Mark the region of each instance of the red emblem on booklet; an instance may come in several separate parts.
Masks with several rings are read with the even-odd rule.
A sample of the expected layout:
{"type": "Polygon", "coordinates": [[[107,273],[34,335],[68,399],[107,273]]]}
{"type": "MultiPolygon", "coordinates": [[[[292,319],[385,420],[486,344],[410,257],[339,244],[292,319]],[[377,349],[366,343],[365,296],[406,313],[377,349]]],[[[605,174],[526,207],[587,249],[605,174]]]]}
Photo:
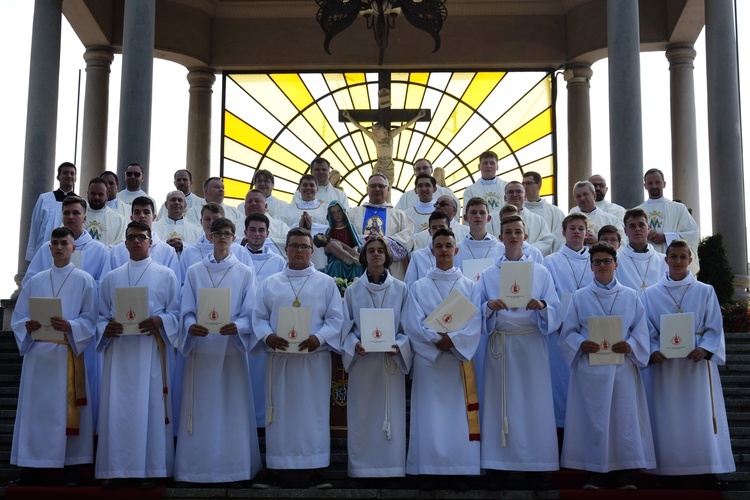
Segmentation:
{"type": "Polygon", "coordinates": [[[382,333],[376,326],[376,328],[372,334],[374,338],[379,339],[382,337],[382,333]]]}
{"type": "Polygon", "coordinates": [[[600,345],[600,347],[604,350],[609,350],[610,348],[610,344],[605,338],[600,345]]]}
{"type": "Polygon", "coordinates": [[[296,339],[298,335],[295,329],[294,328],[288,333],[288,337],[291,339],[296,339]]]}
{"type": "Polygon", "coordinates": [[[211,320],[217,320],[219,316],[218,312],[214,309],[213,308],[209,316],[211,320]]]}
{"type": "Polygon", "coordinates": [[[444,324],[450,324],[452,320],[452,313],[445,315],[442,319],[444,324]]]}
{"type": "Polygon", "coordinates": [[[674,345],[679,345],[681,342],[681,337],[680,337],[677,335],[676,335],[671,339],[671,343],[674,345]]]}
{"type": "Polygon", "coordinates": [[[518,282],[514,282],[510,289],[511,293],[516,294],[518,294],[520,291],[520,286],[516,283],[518,282]]]}
{"type": "Polygon", "coordinates": [[[132,321],[133,320],[136,318],[136,314],[131,307],[128,311],[126,316],[128,320],[132,321]]]}

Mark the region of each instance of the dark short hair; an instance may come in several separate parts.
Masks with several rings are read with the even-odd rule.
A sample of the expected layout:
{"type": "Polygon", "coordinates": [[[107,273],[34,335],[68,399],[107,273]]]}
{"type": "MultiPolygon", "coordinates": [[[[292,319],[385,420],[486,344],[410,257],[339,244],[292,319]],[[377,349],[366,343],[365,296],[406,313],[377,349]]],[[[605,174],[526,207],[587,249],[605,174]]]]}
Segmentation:
{"type": "Polygon", "coordinates": [[[126,236],[129,229],[136,229],[145,230],[147,233],[149,238],[153,237],[152,236],[151,228],[146,224],[140,221],[132,221],[127,225],[126,230],[126,236]]]}
{"type": "Polygon", "coordinates": [[[607,243],[600,242],[591,246],[589,250],[590,256],[590,261],[593,262],[595,253],[606,253],[612,256],[613,260],[617,263],[617,252],[613,246],[607,243]]]}
{"type": "Polygon", "coordinates": [[[486,151],[481,154],[479,158],[480,162],[484,159],[487,158],[493,158],[497,161],[499,161],[498,155],[495,152],[491,151],[486,151]]]}
{"type": "Polygon", "coordinates": [[[644,218],[648,222],[648,214],[643,209],[639,208],[631,208],[626,211],[623,218],[623,222],[626,226],[629,219],[638,218],[644,218]]]}
{"type": "Polygon", "coordinates": [[[111,176],[115,178],[116,183],[119,183],[119,179],[116,173],[112,171],[106,170],[102,172],[99,177],[102,178],[105,176],[111,176]]]}
{"type": "Polygon", "coordinates": [[[660,169],[656,168],[651,168],[646,171],[644,175],[644,183],[645,181],[647,176],[651,174],[658,173],[661,177],[663,181],[665,178],[664,174],[660,169]]]}
{"type": "Polygon", "coordinates": [[[102,184],[106,186],[106,181],[100,177],[94,177],[89,181],[88,186],[90,186],[93,184],[102,184]]]}
{"type": "Polygon", "coordinates": [[[203,184],[203,189],[206,190],[210,182],[214,181],[212,180],[219,180],[219,181],[223,180],[219,177],[217,177],[213,176],[215,177],[210,177],[205,180],[203,184]]]}
{"type": "Polygon", "coordinates": [[[131,205],[131,214],[133,209],[136,205],[143,206],[147,205],[151,207],[152,212],[155,214],[155,206],[153,201],[150,197],[146,196],[137,196],[133,201],[131,205]]]}
{"type": "Polygon", "coordinates": [[[670,250],[679,248],[683,248],[687,249],[689,255],[692,254],[690,245],[684,239],[676,238],[670,242],[666,249],[664,253],[668,256],[670,252],[670,250]]]}
{"type": "Polygon", "coordinates": [[[435,232],[435,233],[432,237],[432,238],[433,243],[437,237],[443,236],[447,236],[452,237],[455,242],[456,238],[455,235],[452,230],[446,228],[442,228],[435,232]]]}
{"type": "Polygon", "coordinates": [[[69,195],[64,198],[62,202],[62,206],[63,208],[69,205],[80,204],[83,208],[86,212],[88,205],[86,200],[78,196],[69,195]]]}
{"type": "Polygon", "coordinates": [[[300,185],[305,181],[310,181],[314,182],[317,187],[317,181],[315,177],[313,175],[309,174],[305,174],[300,177],[299,185],[300,185]]]}
{"type": "Polygon", "coordinates": [[[230,219],[223,217],[215,219],[211,224],[210,229],[211,232],[214,232],[224,228],[230,228],[232,233],[234,234],[236,230],[236,226],[230,219]]]}
{"type": "Polygon", "coordinates": [[[393,262],[393,256],[386,239],[379,235],[371,235],[360,251],[359,260],[362,267],[366,268],[368,264],[367,262],[366,253],[367,248],[376,242],[381,242],[385,250],[386,255],[384,267],[388,269],[393,262]]]}
{"type": "Polygon", "coordinates": [[[270,221],[266,215],[258,213],[252,213],[246,217],[244,223],[245,229],[247,230],[251,221],[259,221],[264,223],[267,231],[268,231],[270,225],[270,221]]]}
{"type": "Polygon", "coordinates": [[[437,185],[436,179],[432,176],[428,174],[420,174],[416,176],[415,181],[415,188],[418,184],[419,180],[424,179],[426,178],[430,180],[431,184],[434,189],[437,185]]]}
{"type": "Polygon", "coordinates": [[[502,221],[502,219],[503,213],[507,213],[511,212],[514,214],[518,214],[520,213],[518,209],[519,208],[512,204],[504,204],[499,211],[500,216],[502,221]]]}
{"type": "Polygon", "coordinates": [[[468,209],[472,206],[483,205],[487,208],[488,214],[490,210],[489,205],[486,199],[482,197],[473,197],[467,201],[464,208],[464,214],[468,213],[468,209]]]}
{"type": "Polygon", "coordinates": [[[504,226],[504,225],[515,222],[521,222],[524,228],[524,232],[526,227],[523,218],[519,215],[510,215],[501,219],[501,228],[500,226],[501,231],[501,233],[504,226]]]}
{"type": "Polygon", "coordinates": [[[131,166],[137,166],[140,170],[142,174],[145,173],[144,169],[142,165],[136,162],[131,162],[126,166],[126,170],[131,166]]]}
{"type": "Polygon", "coordinates": [[[529,177],[529,176],[533,178],[534,182],[535,183],[541,185],[542,183],[542,177],[538,172],[534,171],[526,171],[528,172],[524,172],[522,178],[529,177]]]}
{"type": "Polygon", "coordinates": [[[616,234],[619,242],[620,241],[621,242],[622,237],[617,227],[613,225],[605,225],[599,230],[597,235],[597,239],[600,239],[602,235],[607,234],[616,234]]]}
{"type": "Polygon", "coordinates": [[[567,230],[567,227],[570,222],[574,220],[579,220],[583,221],[588,228],[588,217],[584,214],[580,212],[575,212],[568,215],[564,218],[562,222],[562,226],[563,230],[567,230]]]}
{"type": "Polygon", "coordinates": [[[60,226],[52,230],[50,239],[55,238],[61,238],[69,236],[75,241],[75,236],[73,232],[70,228],[64,226],[60,226]]]}
{"type": "Polygon", "coordinates": [[[213,202],[208,202],[202,206],[201,211],[201,219],[205,212],[205,211],[209,211],[213,213],[219,213],[223,218],[225,214],[224,209],[219,203],[213,202]]]}
{"type": "Polygon", "coordinates": [[[310,232],[306,229],[298,227],[290,229],[287,233],[286,237],[285,248],[289,245],[290,239],[294,236],[302,236],[308,238],[311,246],[313,245],[313,238],[310,232]]]}
{"type": "Polygon", "coordinates": [[[442,220],[442,219],[446,220],[450,225],[450,220],[448,216],[444,211],[440,210],[434,210],[430,215],[428,221],[428,227],[432,221],[437,220],[442,220]]]}
{"type": "Polygon", "coordinates": [[[77,173],[77,168],[73,163],[69,162],[62,162],[57,168],[57,175],[59,176],[61,173],[63,168],[73,168],[77,173]]]}
{"type": "Polygon", "coordinates": [[[173,178],[176,178],[177,174],[178,174],[181,172],[186,172],[191,182],[193,181],[192,173],[187,169],[179,169],[174,173],[173,178]]]}
{"type": "Polygon", "coordinates": [[[273,174],[269,170],[265,169],[259,169],[254,172],[251,182],[251,186],[256,184],[256,180],[259,176],[264,177],[268,180],[273,184],[275,184],[275,178],[273,174]]]}
{"type": "Polygon", "coordinates": [[[312,170],[312,169],[315,164],[319,164],[324,163],[328,166],[329,170],[331,167],[330,162],[324,158],[318,156],[311,161],[310,166],[310,170],[312,170]]]}

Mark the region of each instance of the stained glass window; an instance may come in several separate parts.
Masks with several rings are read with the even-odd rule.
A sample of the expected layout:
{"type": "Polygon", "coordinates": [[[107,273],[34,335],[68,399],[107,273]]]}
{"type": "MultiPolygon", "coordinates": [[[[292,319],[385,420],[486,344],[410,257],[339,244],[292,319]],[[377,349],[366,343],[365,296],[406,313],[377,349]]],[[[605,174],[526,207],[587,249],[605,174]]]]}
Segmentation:
{"type": "MultiPolygon", "coordinates": [[[[499,175],[506,180],[520,180],[524,171],[535,170],[544,178],[542,196],[553,198],[555,193],[554,124],[552,101],[553,76],[546,72],[394,72],[390,74],[391,109],[429,109],[431,121],[417,123],[398,134],[393,140],[394,185],[393,204],[403,192],[414,188],[413,162],[426,157],[433,165],[444,169],[446,184],[460,199],[466,187],[478,179],[479,155],[488,149],[499,156],[499,175]]],[[[373,110],[378,108],[378,73],[351,72],[347,73],[224,73],[223,153],[222,172],[228,198],[243,199],[253,174],[257,168],[271,170],[276,178],[274,195],[289,202],[301,175],[309,171],[309,162],[317,156],[325,157],[342,176],[341,187],[355,206],[366,197],[366,181],[377,159],[374,143],[351,123],[339,121],[339,110],[373,110]]],[[[402,124],[393,122],[392,129],[402,124]]]]}

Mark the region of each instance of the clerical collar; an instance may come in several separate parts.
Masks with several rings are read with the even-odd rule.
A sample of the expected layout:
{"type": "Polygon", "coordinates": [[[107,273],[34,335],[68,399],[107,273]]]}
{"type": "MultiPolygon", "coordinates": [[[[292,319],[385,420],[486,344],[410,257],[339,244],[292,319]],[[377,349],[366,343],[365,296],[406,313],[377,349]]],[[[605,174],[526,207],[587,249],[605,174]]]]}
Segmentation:
{"type": "Polygon", "coordinates": [[[488,180],[486,180],[482,178],[480,178],[480,181],[481,185],[492,185],[497,184],[497,177],[493,177],[492,179],[488,180]]]}
{"type": "Polygon", "coordinates": [[[67,196],[76,196],[76,195],[73,191],[67,192],[65,192],[59,188],[52,192],[55,197],[56,201],[60,202],[64,200],[67,196]]]}
{"type": "Polygon", "coordinates": [[[588,248],[584,245],[581,249],[577,250],[572,249],[571,247],[567,245],[567,243],[566,242],[565,246],[569,251],[580,255],[584,255],[587,249],[588,248]]]}
{"type": "Polygon", "coordinates": [[[264,246],[263,248],[262,246],[260,250],[253,250],[247,243],[246,247],[248,251],[252,254],[263,254],[264,252],[264,246]]]}
{"type": "Polygon", "coordinates": [[[370,271],[366,271],[367,277],[369,282],[372,283],[379,285],[383,284],[386,281],[388,274],[386,269],[379,277],[376,282],[374,277],[368,272],[370,271]]]}
{"type": "Polygon", "coordinates": [[[414,207],[415,211],[420,214],[431,214],[435,209],[433,205],[432,201],[428,202],[423,202],[419,201],[421,202],[416,203],[414,207]]]}
{"type": "Polygon", "coordinates": [[[649,247],[647,244],[642,251],[639,251],[635,249],[628,243],[627,246],[628,249],[635,253],[642,253],[644,254],[649,252],[649,247]]]}
{"type": "Polygon", "coordinates": [[[491,236],[490,236],[488,232],[485,232],[485,234],[481,239],[477,239],[472,236],[471,233],[467,234],[466,239],[472,241],[486,241],[495,239],[491,236]]]}

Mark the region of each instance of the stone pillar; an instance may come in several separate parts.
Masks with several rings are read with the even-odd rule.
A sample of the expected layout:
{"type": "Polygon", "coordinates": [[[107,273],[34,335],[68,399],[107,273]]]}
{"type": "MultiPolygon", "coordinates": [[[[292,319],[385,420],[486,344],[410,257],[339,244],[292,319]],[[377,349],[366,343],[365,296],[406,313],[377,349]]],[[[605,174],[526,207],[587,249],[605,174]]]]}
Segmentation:
{"type": "Polygon", "coordinates": [[[59,74],[60,62],[62,0],[36,0],[34,7],[32,39],[30,57],[29,82],[24,160],[24,181],[23,185],[19,243],[18,269],[17,284],[28,265],[25,256],[33,208],[38,198],[42,193],[53,189],[56,175],[55,164],[59,74]]]}
{"type": "Polygon", "coordinates": [[[79,174],[81,187],[80,191],[84,194],[89,180],[99,175],[103,171],[108,169],[106,163],[108,119],[109,85],[110,66],[114,58],[112,47],[102,46],[88,47],[83,56],[86,63],[86,79],[82,134],[82,150],[79,174]]]}
{"type": "Polygon", "coordinates": [[[118,142],[117,173],[124,189],[125,170],[130,163],[140,163],[146,172],[146,178],[141,189],[148,191],[151,127],[154,32],[155,26],[155,2],[151,0],[128,0],[124,5],[122,70],[118,142]]]}
{"type": "MultiPolygon", "coordinates": [[[[575,63],[567,65],[564,77],[567,83],[568,139],[568,183],[567,190],[569,195],[576,181],[587,180],[592,174],[592,153],[591,130],[590,95],[590,80],[593,74],[591,65],[583,63],[575,63]]],[[[569,204],[570,207],[577,205],[570,195],[569,204]]]]}
{"type": "Polygon", "coordinates": [[[644,201],[643,176],[643,154],[640,73],[639,19],[638,8],[638,0],[607,0],[607,20],[609,71],[610,166],[611,172],[612,201],[627,208],[637,206],[644,201]]]}
{"type": "Polygon", "coordinates": [[[672,156],[672,173],[671,180],[673,188],[673,198],[680,201],[690,209],[695,220],[700,222],[699,180],[697,149],[696,114],[693,72],[694,68],[693,62],[696,55],[693,43],[685,43],[670,44],[665,54],[669,62],[670,76],[670,101],[672,156]]]}
{"type": "Polygon", "coordinates": [[[735,274],[748,275],[747,262],[746,224],[740,119],[738,63],[737,57],[734,6],[733,0],[712,0],[705,2],[708,123],[713,232],[722,234],[729,261],[735,274]]]}
{"type": "Polygon", "coordinates": [[[194,190],[198,196],[203,196],[203,183],[210,175],[211,125],[212,93],[212,86],[216,79],[214,72],[211,68],[200,67],[189,69],[187,77],[190,95],[188,117],[187,146],[186,168],[192,173],[194,181],[194,190]]]}

